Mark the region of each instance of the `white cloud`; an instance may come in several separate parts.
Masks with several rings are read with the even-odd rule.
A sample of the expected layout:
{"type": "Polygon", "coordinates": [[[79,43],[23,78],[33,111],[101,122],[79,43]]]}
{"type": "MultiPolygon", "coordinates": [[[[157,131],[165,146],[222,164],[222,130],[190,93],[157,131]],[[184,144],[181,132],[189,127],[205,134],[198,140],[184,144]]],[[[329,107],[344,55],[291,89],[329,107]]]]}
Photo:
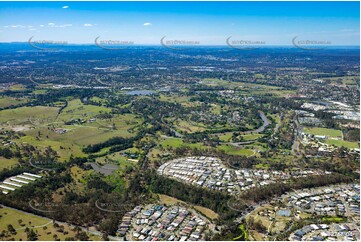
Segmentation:
{"type": "MultiPolygon", "coordinates": [[[[48,26],[54,28],[62,28],[71,27],[74,25],[70,24],[67,24],[57,25],[54,23],[48,23],[48,26]]],[[[40,27],[43,27],[41,24],[40,27]]]]}
{"type": "Polygon", "coordinates": [[[65,24],[63,25],[58,25],[55,27],[63,28],[68,27],[72,27],[72,24],[65,24]]]}
{"type": "Polygon", "coordinates": [[[93,24],[85,24],[82,26],[87,27],[93,27],[93,24]]]}
{"type": "Polygon", "coordinates": [[[11,25],[12,28],[26,28],[26,26],[22,25],[11,25]]]}
{"type": "Polygon", "coordinates": [[[68,7],[70,6],[64,6],[61,8],[66,9],[70,8],[68,7]]]}
{"type": "Polygon", "coordinates": [[[152,23],[147,22],[142,25],[144,26],[152,26],[152,23]]]}
{"type": "Polygon", "coordinates": [[[36,29],[35,28],[31,28],[28,30],[32,31],[36,31],[36,29]]]}
{"type": "Polygon", "coordinates": [[[45,25],[38,25],[41,27],[45,27],[45,25]]]}

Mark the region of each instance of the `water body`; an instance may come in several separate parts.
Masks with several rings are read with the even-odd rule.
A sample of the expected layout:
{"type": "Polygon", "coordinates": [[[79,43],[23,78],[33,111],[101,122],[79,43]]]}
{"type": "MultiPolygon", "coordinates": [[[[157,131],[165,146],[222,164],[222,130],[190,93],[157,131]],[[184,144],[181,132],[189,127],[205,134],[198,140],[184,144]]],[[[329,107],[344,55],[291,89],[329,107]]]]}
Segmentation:
{"type": "Polygon", "coordinates": [[[150,90],[136,90],[132,91],[126,92],[126,94],[131,95],[149,95],[154,93],[154,91],[150,90]]]}

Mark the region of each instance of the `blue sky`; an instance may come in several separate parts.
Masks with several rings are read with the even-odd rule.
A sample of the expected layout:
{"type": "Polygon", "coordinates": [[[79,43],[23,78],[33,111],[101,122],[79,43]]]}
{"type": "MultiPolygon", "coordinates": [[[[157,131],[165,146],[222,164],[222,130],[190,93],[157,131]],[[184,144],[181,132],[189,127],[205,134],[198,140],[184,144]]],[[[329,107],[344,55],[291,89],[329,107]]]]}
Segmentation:
{"type": "Polygon", "coordinates": [[[104,40],[131,41],[137,44],[159,44],[161,38],[165,35],[168,39],[197,41],[202,45],[226,45],[225,40],[230,36],[235,40],[263,41],[268,45],[292,45],[292,40],[296,35],[300,39],[328,41],[335,45],[359,45],[360,34],[359,32],[360,6],[359,2],[86,2],[0,2],[0,42],[10,42],[15,41],[26,42],[32,36],[37,40],[67,41],[69,43],[94,43],[94,39],[98,36],[104,40]]]}

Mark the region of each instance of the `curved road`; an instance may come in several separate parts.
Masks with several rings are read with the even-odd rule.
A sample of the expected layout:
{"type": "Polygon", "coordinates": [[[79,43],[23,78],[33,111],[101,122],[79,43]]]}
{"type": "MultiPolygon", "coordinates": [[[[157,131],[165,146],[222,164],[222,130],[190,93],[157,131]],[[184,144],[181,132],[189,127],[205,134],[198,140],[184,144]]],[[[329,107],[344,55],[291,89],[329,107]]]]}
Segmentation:
{"type": "MultiPolygon", "coordinates": [[[[270,122],[262,111],[258,111],[261,118],[263,122],[263,125],[256,129],[247,131],[239,132],[242,134],[260,133],[260,132],[264,131],[266,127],[270,124],[270,122]]],[[[170,130],[174,132],[176,137],[178,137],[182,138],[184,136],[178,132],[170,127],[163,121],[163,116],[161,119],[162,123],[166,124],[170,130]]],[[[244,142],[238,142],[234,143],[226,142],[221,142],[224,143],[229,143],[235,145],[249,144],[255,141],[246,141],[244,142]]],[[[221,133],[213,133],[215,134],[219,134],[224,132],[219,132],[221,133]]]]}
{"type": "MultiPolygon", "coordinates": [[[[261,118],[263,122],[263,125],[258,128],[257,129],[248,131],[240,132],[242,134],[248,134],[259,133],[265,130],[265,129],[270,123],[270,122],[262,111],[258,111],[261,118]]],[[[251,144],[257,141],[258,140],[249,140],[251,141],[235,142],[221,142],[221,144],[229,144],[235,146],[240,146],[244,145],[251,144]]]]}
{"type": "Polygon", "coordinates": [[[270,124],[270,122],[262,111],[258,111],[261,118],[264,123],[263,124],[263,125],[258,128],[254,130],[246,131],[240,133],[244,134],[257,133],[264,131],[266,127],[270,124]]]}

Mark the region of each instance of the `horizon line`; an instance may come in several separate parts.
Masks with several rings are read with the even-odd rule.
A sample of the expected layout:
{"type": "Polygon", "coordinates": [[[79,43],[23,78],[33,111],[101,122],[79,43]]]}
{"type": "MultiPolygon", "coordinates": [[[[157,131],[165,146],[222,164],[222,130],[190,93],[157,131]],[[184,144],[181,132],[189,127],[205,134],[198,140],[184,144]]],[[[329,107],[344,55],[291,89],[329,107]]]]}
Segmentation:
{"type": "MultiPolygon", "coordinates": [[[[192,45],[169,45],[172,47],[187,47],[185,46],[194,47],[227,47],[232,48],[232,47],[226,44],[196,44],[192,45]]],[[[292,44],[265,44],[259,45],[255,44],[257,45],[236,45],[239,46],[243,46],[245,47],[250,46],[254,47],[257,46],[257,48],[267,47],[271,47],[275,46],[280,47],[297,47],[292,44]]],[[[165,47],[160,43],[158,44],[126,44],[110,45],[116,47],[122,46],[127,47],[137,47],[148,46],[161,47],[165,47]]],[[[308,46],[337,47],[360,47],[360,44],[339,44],[335,45],[325,44],[320,45],[315,44],[311,45],[306,45],[308,46]]],[[[63,46],[63,47],[70,46],[82,45],[91,46],[98,46],[94,43],[75,43],[71,42],[73,43],[46,44],[44,45],[63,46]]],[[[26,44],[30,46],[31,46],[28,41],[12,41],[10,42],[0,42],[0,44],[26,44]]],[[[106,44],[105,44],[105,46],[111,46],[106,44]]]]}

